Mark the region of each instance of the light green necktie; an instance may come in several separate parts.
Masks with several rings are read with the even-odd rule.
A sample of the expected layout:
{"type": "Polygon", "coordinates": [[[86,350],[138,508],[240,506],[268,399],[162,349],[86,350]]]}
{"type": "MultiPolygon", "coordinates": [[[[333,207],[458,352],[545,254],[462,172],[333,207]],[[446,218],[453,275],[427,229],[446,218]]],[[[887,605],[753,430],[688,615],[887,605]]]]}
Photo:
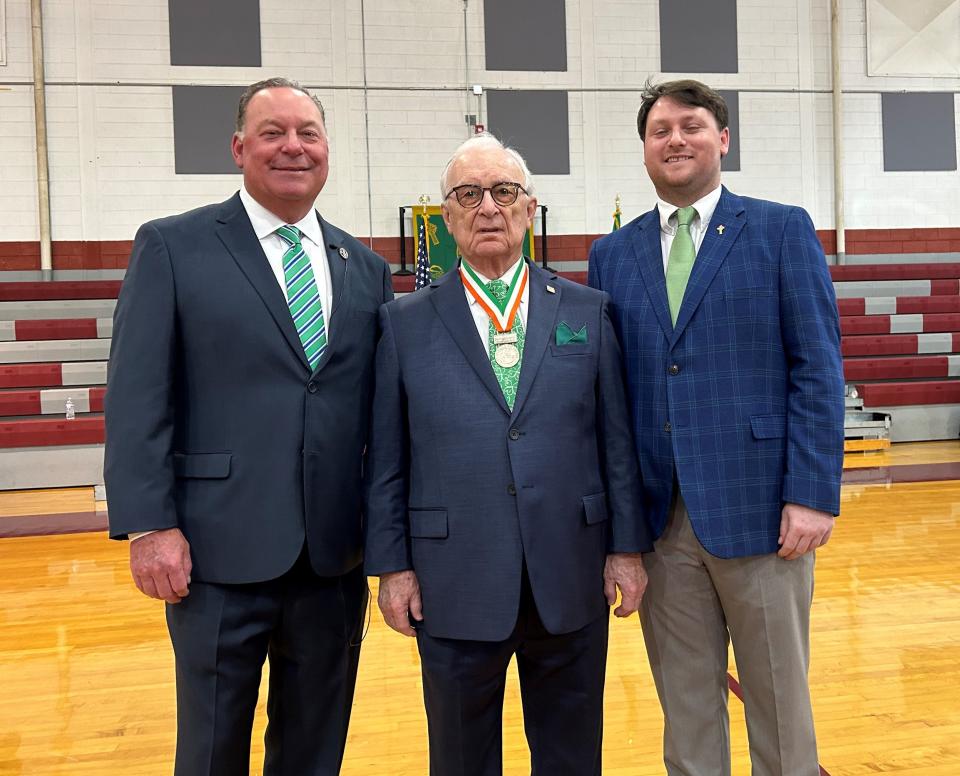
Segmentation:
{"type": "MultiPolygon", "coordinates": [[[[506,367],[499,365],[495,359],[495,352],[494,335],[497,333],[492,320],[488,323],[488,352],[493,370],[504,395],[508,407],[512,410],[516,396],[522,359],[525,336],[524,329],[518,308],[512,330],[517,336],[516,346],[520,354],[520,359],[514,366],[506,367]]],[[[509,291],[508,285],[500,279],[487,282],[486,287],[490,296],[502,304],[507,298],[509,291]]]]}
{"type": "Polygon", "coordinates": [[[696,250],[690,230],[690,225],[698,213],[693,206],[681,208],[676,211],[678,223],[677,229],[670,249],[666,271],[666,283],[669,306],[672,322],[676,323],[683,298],[696,255],[696,250]]]}

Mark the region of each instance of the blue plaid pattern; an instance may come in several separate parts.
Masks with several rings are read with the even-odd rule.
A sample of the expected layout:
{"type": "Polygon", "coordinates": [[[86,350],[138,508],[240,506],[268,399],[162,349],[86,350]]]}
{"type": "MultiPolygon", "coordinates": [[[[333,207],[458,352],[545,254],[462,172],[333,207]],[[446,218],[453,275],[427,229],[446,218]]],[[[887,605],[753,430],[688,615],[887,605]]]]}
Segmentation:
{"type": "Polygon", "coordinates": [[[719,557],[738,557],[776,551],[782,505],[791,502],[838,514],[843,444],[843,383],[838,316],[835,295],[822,250],[809,216],[800,208],[735,196],[724,189],[692,270],[676,325],[671,324],[663,268],[658,216],[656,209],[593,243],[587,283],[612,294],[614,324],[622,346],[637,449],[642,471],[647,516],[657,537],[667,522],[674,480],[678,479],[696,534],[706,549],[719,557]]]}

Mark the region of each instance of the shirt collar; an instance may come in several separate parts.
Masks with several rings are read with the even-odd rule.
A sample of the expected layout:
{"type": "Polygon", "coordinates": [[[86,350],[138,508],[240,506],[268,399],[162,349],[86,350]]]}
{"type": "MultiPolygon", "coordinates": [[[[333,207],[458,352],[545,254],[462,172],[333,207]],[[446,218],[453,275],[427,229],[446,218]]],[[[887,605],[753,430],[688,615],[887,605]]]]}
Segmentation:
{"type": "MultiPolygon", "coordinates": [[[[241,185],[239,196],[258,239],[262,240],[266,237],[276,232],[276,228],[288,224],[263,206],[241,185]]],[[[316,245],[323,246],[323,237],[316,210],[312,207],[300,222],[291,225],[296,227],[316,245]]]]}
{"type": "MultiPolygon", "coordinates": [[[[698,229],[709,223],[715,210],[722,192],[722,186],[718,186],[706,195],[692,204],[697,213],[694,223],[698,229]]],[[[659,213],[661,230],[672,235],[676,230],[676,218],[671,219],[678,207],[658,197],[657,206],[659,213]]]]}
{"type": "MultiPolygon", "coordinates": [[[[518,265],[525,260],[522,254],[518,260],[505,271],[501,277],[503,279],[512,278],[513,273],[516,272],[518,265]]],[[[489,278],[479,271],[471,264],[464,259],[460,259],[469,265],[478,278],[482,281],[485,285],[495,278],[489,278]]],[[[467,293],[467,298],[470,305],[477,305],[477,300],[469,293],[467,293]]],[[[524,290],[524,297],[526,294],[526,287],[524,290]]]]}

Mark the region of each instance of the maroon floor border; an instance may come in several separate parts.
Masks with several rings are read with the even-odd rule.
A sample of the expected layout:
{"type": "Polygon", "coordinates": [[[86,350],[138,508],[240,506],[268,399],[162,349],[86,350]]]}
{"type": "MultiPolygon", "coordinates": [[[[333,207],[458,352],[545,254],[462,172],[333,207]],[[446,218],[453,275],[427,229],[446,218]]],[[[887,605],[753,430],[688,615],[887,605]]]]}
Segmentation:
{"type": "Polygon", "coordinates": [[[960,462],[948,462],[946,463],[920,464],[908,464],[844,469],[842,477],[842,484],[882,484],[960,480],[960,462]]]}
{"type": "Polygon", "coordinates": [[[107,511],[89,511],[65,513],[7,517],[0,518],[0,538],[6,538],[51,535],[105,531],[108,527],[107,511]]]}

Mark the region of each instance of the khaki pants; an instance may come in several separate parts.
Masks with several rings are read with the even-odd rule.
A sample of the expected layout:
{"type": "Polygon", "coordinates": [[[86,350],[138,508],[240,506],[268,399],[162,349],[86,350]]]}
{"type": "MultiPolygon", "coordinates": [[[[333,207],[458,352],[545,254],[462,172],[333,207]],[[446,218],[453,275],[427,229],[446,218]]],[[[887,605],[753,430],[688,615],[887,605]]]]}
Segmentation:
{"type": "Polygon", "coordinates": [[[818,776],[819,768],[807,677],[809,661],[809,615],[813,592],[814,554],[810,553],[789,562],[773,554],[723,560],[709,554],[697,540],[682,499],[678,497],[664,534],[656,541],[655,552],[643,556],[650,580],[642,602],[641,621],[651,668],[665,717],[664,759],[669,776],[729,776],[730,760],[727,669],[728,643],[732,640],[739,680],[743,692],[753,776],[818,776]]]}

